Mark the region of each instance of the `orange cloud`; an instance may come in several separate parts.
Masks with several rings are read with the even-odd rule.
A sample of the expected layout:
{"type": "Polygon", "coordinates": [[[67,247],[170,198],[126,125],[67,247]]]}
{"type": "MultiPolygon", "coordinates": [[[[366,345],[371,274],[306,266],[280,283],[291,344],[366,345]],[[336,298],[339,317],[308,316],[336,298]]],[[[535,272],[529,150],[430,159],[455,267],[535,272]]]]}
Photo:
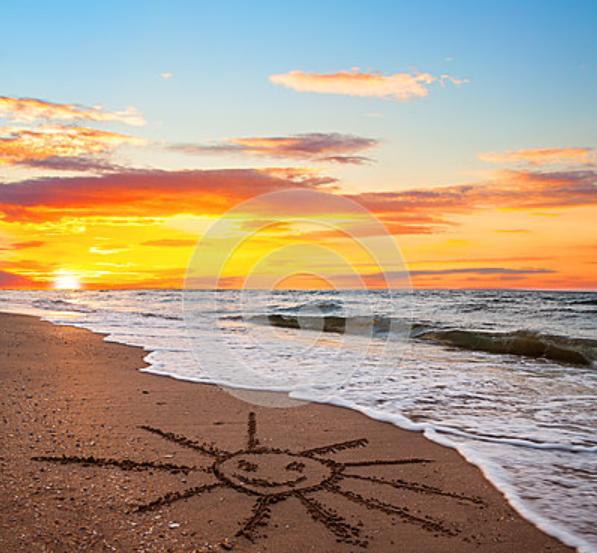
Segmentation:
{"type": "MultiPolygon", "coordinates": [[[[144,170],[109,173],[96,177],[52,177],[33,179],[0,187],[0,211],[6,221],[51,221],[67,217],[162,217],[179,213],[198,214],[220,214],[240,201],[262,193],[298,187],[318,189],[331,183],[334,179],[290,172],[278,172],[269,170],[237,169],[233,170],[178,171],[144,170]]],[[[569,207],[593,205],[597,199],[597,171],[538,172],[522,171],[503,171],[492,181],[463,185],[389,192],[351,194],[347,197],[360,203],[380,218],[392,233],[424,234],[444,229],[455,224],[449,217],[483,209],[515,209],[569,207]]],[[[307,205],[287,206],[287,210],[297,215],[318,213],[327,206],[307,205]]],[[[371,231],[364,228],[357,231],[366,234],[371,231]]]]}
{"type": "Polygon", "coordinates": [[[197,240],[185,239],[160,239],[143,242],[141,245],[145,246],[158,247],[189,247],[197,245],[197,240]]]}
{"type": "Polygon", "coordinates": [[[568,148],[558,148],[528,149],[516,150],[499,153],[493,152],[482,153],[478,156],[481,160],[494,163],[526,162],[535,165],[558,164],[570,163],[575,164],[587,164],[597,160],[596,152],[594,148],[580,147],[572,147],[568,148]]]}
{"type": "Polygon", "coordinates": [[[192,154],[241,154],[281,158],[308,159],[318,161],[359,164],[369,161],[369,159],[355,154],[378,145],[377,140],[352,135],[336,133],[307,133],[298,135],[275,137],[255,137],[233,138],[219,143],[203,145],[183,144],[171,146],[170,149],[192,154]]]}
{"type": "Polygon", "coordinates": [[[594,204],[597,200],[597,172],[592,170],[549,172],[517,171],[501,171],[494,179],[487,182],[463,185],[411,190],[396,192],[366,193],[350,196],[377,214],[410,214],[415,213],[426,214],[431,217],[435,214],[463,213],[482,208],[509,208],[513,209],[534,208],[569,207],[594,204]]]}
{"type": "Polygon", "coordinates": [[[75,104],[61,104],[34,98],[17,98],[0,96],[0,118],[6,118],[10,120],[30,123],[42,120],[74,121],[118,122],[138,126],[146,124],[143,117],[134,106],[124,110],[115,112],[106,111],[100,106],[89,107],[75,104]]]}
{"type": "Polygon", "coordinates": [[[0,246],[0,251],[5,250],[20,250],[40,247],[44,245],[44,241],[34,240],[32,241],[25,241],[13,243],[7,246],[0,246]]]}
{"type": "Polygon", "coordinates": [[[122,145],[140,145],[146,142],[141,139],[118,133],[83,127],[57,126],[43,126],[30,129],[18,127],[0,127],[0,165],[13,165],[17,164],[32,165],[45,165],[40,162],[47,160],[50,168],[67,169],[74,167],[83,168],[85,160],[77,156],[85,156],[103,154],[113,150],[122,145]]]}
{"type": "Polygon", "coordinates": [[[37,286],[37,283],[30,279],[24,276],[18,275],[4,270],[0,270],[0,289],[11,289],[16,288],[20,289],[33,287],[37,286]]]}
{"type": "Polygon", "coordinates": [[[403,72],[385,75],[379,72],[361,72],[356,68],[349,71],[341,71],[334,73],[309,73],[298,70],[294,70],[287,73],[270,76],[270,82],[301,92],[309,92],[367,97],[383,97],[403,101],[428,95],[430,85],[439,81],[442,86],[448,81],[458,86],[467,82],[448,75],[437,77],[425,72],[417,72],[411,73],[403,72]]]}
{"type": "Polygon", "coordinates": [[[101,216],[118,217],[151,216],[156,217],[182,213],[222,213],[240,201],[259,194],[288,188],[317,187],[334,181],[333,179],[312,177],[296,179],[291,176],[277,176],[270,174],[268,170],[234,169],[233,170],[181,171],[143,170],[106,174],[96,177],[88,176],[64,178],[60,177],[38,178],[0,187],[0,211],[8,221],[29,220],[38,221],[59,219],[68,216],[101,216]]]}

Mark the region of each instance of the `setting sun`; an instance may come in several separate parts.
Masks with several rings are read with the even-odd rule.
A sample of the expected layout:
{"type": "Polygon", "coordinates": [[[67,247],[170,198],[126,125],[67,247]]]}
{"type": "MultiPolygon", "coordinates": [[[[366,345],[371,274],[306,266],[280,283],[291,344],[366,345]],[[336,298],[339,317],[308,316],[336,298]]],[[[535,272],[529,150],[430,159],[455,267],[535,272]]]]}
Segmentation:
{"type": "Polygon", "coordinates": [[[72,290],[81,288],[81,283],[78,277],[71,273],[63,272],[57,273],[54,279],[53,284],[54,289],[61,290],[72,290]]]}

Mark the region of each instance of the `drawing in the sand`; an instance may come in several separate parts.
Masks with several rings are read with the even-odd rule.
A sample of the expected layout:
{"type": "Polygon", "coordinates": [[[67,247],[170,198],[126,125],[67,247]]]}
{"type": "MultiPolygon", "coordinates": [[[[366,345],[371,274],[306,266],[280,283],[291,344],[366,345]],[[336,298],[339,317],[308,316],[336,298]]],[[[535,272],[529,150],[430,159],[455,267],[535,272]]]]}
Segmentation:
{"type": "Polygon", "coordinates": [[[258,439],[255,413],[251,412],[248,418],[246,446],[242,449],[232,452],[173,433],[148,426],[140,427],[164,439],[195,451],[213,461],[211,465],[201,467],[146,461],[142,462],[104,458],[73,456],[35,456],[32,460],[63,464],[77,464],[91,466],[112,467],[127,471],[163,470],[172,473],[202,472],[210,475],[216,480],[206,484],[168,493],[150,502],[136,506],[135,512],[153,511],[180,501],[203,495],[219,488],[228,488],[255,498],[252,511],[245,521],[240,521],[235,537],[248,539],[251,543],[265,536],[258,531],[268,525],[273,506],[292,497],[297,498],[304,506],[307,513],[316,521],[324,525],[339,542],[366,548],[369,542],[362,527],[352,524],[338,513],[311,496],[316,492],[334,494],[373,510],[395,517],[404,523],[413,524],[431,533],[449,536],[458,536],[459,528],[430,516],[415,516],[405,507],[370,498],[342,488],[341,483],[347,479],[355,479],[429,495],[442,496],[480,506],[485,504],[481,499],[445,490],[419,482],[383,478],[351,473],[350,469],[362,467],[433,463],[430,459],[412,458],[341,462],[325,457],[326,454],[367,446],[367,439],[361,438],[297,452],[261,446],[258,439]]]}

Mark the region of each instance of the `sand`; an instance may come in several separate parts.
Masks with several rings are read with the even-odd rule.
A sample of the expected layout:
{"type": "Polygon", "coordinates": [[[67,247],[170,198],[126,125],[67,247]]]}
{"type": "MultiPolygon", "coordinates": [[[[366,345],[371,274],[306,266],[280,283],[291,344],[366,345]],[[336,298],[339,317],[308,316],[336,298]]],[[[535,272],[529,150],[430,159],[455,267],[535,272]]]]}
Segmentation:
{"type": "Polygon", "coordinates": [[[457,452],[426,440],[420,433],[404,431],[342,408],[312,404],[282,410],[246,404],[215,386],[184,382],[139,372],[145,353],[141,349],[105,342],[100,335],[71,327],[58,327],[28,316],[0,314],[0,357],[2,444],[0,455],[0,552],[70,551],[204,551],[328,553],[553,552],[573,551],[522,519],[474,466],[467,463],[457,452]]]}

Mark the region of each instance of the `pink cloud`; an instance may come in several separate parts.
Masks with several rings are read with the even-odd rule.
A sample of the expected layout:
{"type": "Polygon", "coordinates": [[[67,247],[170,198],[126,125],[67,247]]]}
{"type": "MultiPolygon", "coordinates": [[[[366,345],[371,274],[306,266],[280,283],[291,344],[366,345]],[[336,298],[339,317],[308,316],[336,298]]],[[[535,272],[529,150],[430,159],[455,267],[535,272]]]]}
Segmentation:
{"type": "Polygon", "coordinates": [[[347,134],[333,133],[307,133],[296,135],[272,137],[252,137],[232,138],[222,142],[202,145],[184,144],[171,146],[170,149],[176,150],[191,154],[242,154],[256,156],[279,158],[304,159],[350,164],[360,164],[370,160],[356,154],[380,144],[377,140],[347,134]]]}
{"type": "Polygon", "coordinates": [[[357,69],[348,71],[341,71],[334,73],[310,73],[298,70],[294,70],[283,74],[277,74],[270,76],[270,82],[301,92],[309,92],[367,97],[383,97],[403,101],[414,98],[427,96],[431,85],[438,81],[443,85],[448,82],[458,86],[469,81],[460,79],[445,74],[439,77],[426,72],[400,72],[384,76],[381,72],[362,72],[357,69]]]}

